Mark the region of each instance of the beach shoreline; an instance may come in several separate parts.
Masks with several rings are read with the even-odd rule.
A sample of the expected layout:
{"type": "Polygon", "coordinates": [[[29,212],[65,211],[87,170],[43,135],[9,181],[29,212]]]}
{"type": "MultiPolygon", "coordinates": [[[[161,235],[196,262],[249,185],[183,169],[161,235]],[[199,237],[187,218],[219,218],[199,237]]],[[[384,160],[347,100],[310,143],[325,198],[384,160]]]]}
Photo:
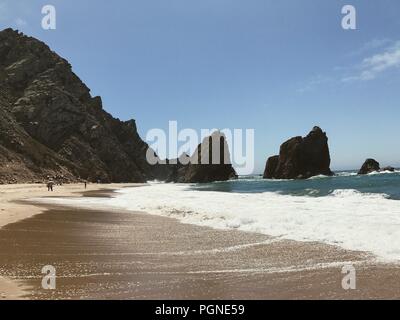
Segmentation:
{"type": "MultiPolygon", "coordinates": [[[[49,192],[45,184],[20,184],[0,185],[0,230],[6,226],[32,217],[36,215],[44,213],[47,209],[41,204],[27,201],[32,198],[59,197],[82,197],[85,193],[88,197],[92,192],[97,196],[105,196],[107,191],[109,193],[114,190],[126,187],[131,187],[143,185],[144,184],[88,184],[86,190],[83,184],[67,184],[60,186],[55,186],[53,192],[49,192]]],[[[5,300],[22,299],[28,289],[18,283],[0,275],[0,300],[5,300]]]]}
{"type": "Polygon", "coordinates": [[[125,183],[127,184],[88,184],[86,190],[83,184],[67,184],[60,186],[55,186],[53,192],[48,192],[45,184],[22,184],[0,185],[0,228],[12,223],[31,217],[44,211],[43,206],[39,203],[36,204],[32,202],[27,203],[26,201],[33,198],[47,198],[55,197],[59,198],[74,197],[81,197],[85,194],[89,195],[95,191],[96,196],[102,196],[102,191],[110,192],[114,190],[129,187],[143,186],[144,184],[125,183]]]}
{"type": "MultiPolygon", "coordinates": [[[[266,235],[233,230],[219,230],[180,223],[175,219],[137,212],[128,212],[121,210],[91,210],[67,206],[27,203],[26,199],[44,197],[48,194],[37,186],[13,186],[25,195],[8,195],[10,209],[14,204],[18,210],[31,210],[24,215],[8,213],[2,221],[9,221],[0,230],[1,245],[0,269],[5,277],[0,282],[1,299],[218,299],[394,299],[400,297],[400,285],[395,282],[400,276],[399,265],[377,263],[372,256],[361,252],[346,251],[337,247],[319,243],[307,243],[275,239],[266,235]],[[57,280],[60,285],[56,292],[43,291],[40,287],[40,267],[49,262],[50,255],[59,273],[57,280]],[[357,290],[346,291],[342,287],[342,266],[353,264],[357,271],[357,290]],[[18,263],[21,267],[16,273],[12,267],[18,263]],[[31,191],[27,197],[27,188],[31,191]]],[[[55,197],[108,196],[114,190],[131,185],[94,185],[85,190],[82,185],[67,186],[64,191],[54,193],[55,197]]],[[[2,208],[7,205],[2,198],[2,208]]]]}

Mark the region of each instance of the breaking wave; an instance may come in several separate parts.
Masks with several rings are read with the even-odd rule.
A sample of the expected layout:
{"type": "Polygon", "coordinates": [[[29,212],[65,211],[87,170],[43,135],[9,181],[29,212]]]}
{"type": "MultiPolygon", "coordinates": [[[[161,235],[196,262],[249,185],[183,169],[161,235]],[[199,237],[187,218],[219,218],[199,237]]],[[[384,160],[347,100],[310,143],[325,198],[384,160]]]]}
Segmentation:
{"type": "MultiPolygon", "coordinates": [[[[115,198],[46,199],[45,201],[55,201],[63,204],[76,205],[91,208],[101,208],[108,207],[143,212],[175,218],[184,223],[210,227],[220,229],[234,229],[265,234],[275,237],[299,241],[316,241],[341,247],[345,249],[369,252],[384,260],[400,262],[400,202],[388,199],[388,195],[383,193],[363,193],[354,189],[338,189],[325,196],[320,197],[310,196],[296,196],[274,192],[250,193],[236,193],[194,190],[186,185],[160,184],[153,184],[148,186],[119,190],[115,198]]],[[[308,192],[318,192],[318,190],[309,190],[308,192]]]]}

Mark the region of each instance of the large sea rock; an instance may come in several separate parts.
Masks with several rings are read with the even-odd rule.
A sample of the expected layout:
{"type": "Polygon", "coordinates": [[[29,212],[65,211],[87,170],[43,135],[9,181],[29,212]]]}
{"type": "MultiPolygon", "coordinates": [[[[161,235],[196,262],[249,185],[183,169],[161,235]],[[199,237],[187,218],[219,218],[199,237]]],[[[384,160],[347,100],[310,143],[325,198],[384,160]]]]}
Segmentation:
{"type": "Polygon", "coordinates": [[[359,175],[363,175],[368,174],[374,172],[379,172],[380,170],[380,164],[374,159],[367,159],[362,166],[358,173],[359,175]]]}
{"type": "Polygon", "coordinates": [[[77,181],[81,179],[106,182],[143,182],[167,174],[163,166],[151,166],[146,159],[147,144],[138,136],[135,120],[123,121],[114,118],[104,110],[101,98],[91,96],[89,89],[72,70],[71,65],[55,53],[43,42],[10,29],[0,31],[0,183],[42,182],[49,176],[61,176],[67,181],[77,181]]]}
{"type": "Polygon", "coordinates": [[[191,157],[187,154],[183,153],[179,158],[170,160],[167,160],[167,167],[165,171],[168,172],[168,176],[165,178],[166,182],[176,182],[178,181],[180,176],[182,176],[186,167],[190,162],[191,157]]]}
{"type": "MultiPolygon", "coordinates": [[[[204,183],[220,181],[225,181],[237,178],[237,175],[231,163],[230,153],[226,138],[222,133],[217,131],[213,133],[210,137],[205,138],[201,144],[197,148],[194,153],[190,158],[185,160],[190,162],[187,164],[178,164],[170,177],[167,181],[181,183],[204,183]]],[[[188,156],[184,155],[185,158],[188,156]]]]}
{"type": "Polygon", "coordinates": [[[324,175],[329,176],[334,175],[330,169],[330,164],[331,160],[328,143],[328,138],[325,132],[324,133],[320,127],[314,127],[310,133],[305,137],[298,136],[291,139],[282,144],[279,155],[269,158],[266,167],[264,174],[264,178],[273,179],[306,179],[318,175],[324,175]]]}
{"type": "Polygon", "coordinates": [[[279,163],[279,155],[275,155],[277,156],[273,156],[268,159],[267,162],[263,177],[265,179],[273,179],[275,175],[275,173],[279,163]]]}

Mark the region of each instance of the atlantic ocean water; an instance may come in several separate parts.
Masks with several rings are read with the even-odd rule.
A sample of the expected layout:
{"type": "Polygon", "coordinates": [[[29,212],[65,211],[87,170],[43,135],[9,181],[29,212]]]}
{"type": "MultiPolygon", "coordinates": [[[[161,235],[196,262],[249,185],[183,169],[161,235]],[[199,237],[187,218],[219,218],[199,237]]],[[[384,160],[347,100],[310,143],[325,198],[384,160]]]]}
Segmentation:
{"type": "Polygon", "coordinates": [[[214,191],[240,193],[253,193],[274,192],[284,195],[322,197],[330,195],[337,190],[354,190],[362,193],[371,194],[369,193],[381,194],[389,199],[400,200],[400,171],[390,172],[376,172],[366,175],[359,175],[354,171],[343,171],[335,173],[333,177],[322,176],[318,176],[305,180],[265,180],[259,175],[242,177],[235,181],[221,182],[206,184],[200,184],[192,187],[193,190],[206,191],[214,191]]]}
{"type": "Polygon", "coordinates": [[[210,227],[218,229],[232,229],[269,235],[276,241],[287,239],[306,242],[320,242],[350,250],[366,252],[375,256],[377,260],[400,263],[400,171],[375,173],[360,176],[353,172],[339,172],[333,177],[318,176],[307,180],[298,181],[282,180],[264,180],[259,176],[243,177],[236,181],[222,182],[206,184],[184,184],[152,183],[142,187],[126,188],[117,191],[115,197],[109,198],[50,199],[45,200],[90,208],[113,208],[164,216],[174,218],[184,223],[210,227]]]}

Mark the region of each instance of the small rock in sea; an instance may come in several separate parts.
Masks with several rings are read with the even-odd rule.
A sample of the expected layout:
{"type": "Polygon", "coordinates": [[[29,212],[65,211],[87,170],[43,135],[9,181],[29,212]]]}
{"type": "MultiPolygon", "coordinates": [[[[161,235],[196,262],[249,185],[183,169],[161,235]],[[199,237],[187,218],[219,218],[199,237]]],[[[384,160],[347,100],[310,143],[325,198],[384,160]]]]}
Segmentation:
{"type": "Polygon", "coordinates": [[[380,171],[380,164],[374,159],[367,159],[362,166],[358,173],[359,175],[363,175],[368,174],[372,172],[376,172],[380,171]]]}

